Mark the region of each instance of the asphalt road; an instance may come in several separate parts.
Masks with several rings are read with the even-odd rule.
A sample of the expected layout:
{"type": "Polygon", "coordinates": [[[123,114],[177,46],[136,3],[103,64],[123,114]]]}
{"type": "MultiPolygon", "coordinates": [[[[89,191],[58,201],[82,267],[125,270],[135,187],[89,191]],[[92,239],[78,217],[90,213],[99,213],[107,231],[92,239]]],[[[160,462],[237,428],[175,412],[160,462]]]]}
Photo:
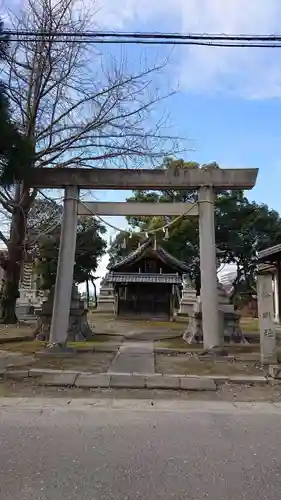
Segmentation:
{"type": "Polygon", "coordinates": [[[209,404],[205,402],[160,401],[153,405],[148,401],[104,401],[27,400],[11,400],[0,400],[0,437],[1,441],[0,464],[0,498],[4,500],[112,500],[166,500],[170,499],[207,500],[275,500],[280,497],[281,485],[281,406],[262,403],[256,405],[244,403],[238,404],[214,402],[209,404]]]}

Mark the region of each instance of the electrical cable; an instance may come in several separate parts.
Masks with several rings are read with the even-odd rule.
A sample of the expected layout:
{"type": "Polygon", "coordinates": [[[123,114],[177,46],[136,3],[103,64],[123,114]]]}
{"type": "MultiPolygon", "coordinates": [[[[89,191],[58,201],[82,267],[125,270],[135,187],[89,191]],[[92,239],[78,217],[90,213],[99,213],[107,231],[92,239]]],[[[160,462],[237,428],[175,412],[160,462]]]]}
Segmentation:
{"type": "MultiPolygon", "coordinates": [[[[64,39],[62,43],[89,44],[94,44],[98,45],[109,44],[120,44],[125,45],[129,44],[140,45],[171,45],[175,46],[177,45],[198,46],[228,48],[281,48],[281,42],[277,43],[235,43],[204,41],[173,41],[167,40],[163,41],[153,40],[108,40],[98,39],[85,41],[80,39],[64,39]]],[[[25,38],[17,39],[19,38],[12,39],[11,37],[10,42],[23,42],[27,43],[34,42],[36,39],[29,38],[23,39],[25,38]]],[[[52,43],[61,42],[61,40],[52,40],[52,43]]]]}
{"type": "Polygon", "coordinates": [[[71,37],[76,36],[80,38],[96,38],[100,37],[109,38],[128,38],[149,39],[198,40],[232,41],[267,41],[271,42],[276,41],[281,41],[281,35],[273,34],[269,35],[239,34],[222,34],[194,33],[181,33],[173,32],[175,33],[153,32],[124,32],[102,31],[67,31],[59,32],[61,31],[30,30],[11,29],[3,31],[3,35],[12,36],[14,35],[19,36],[28,36],[41,37],[45,38],[46,36],[53,37],[71,37]]]}
{"type": "Polygon", "coordinates": [[[51,39],[52,43],[56,42],[71,43],[119,44],[132,44],[185,45],[191,45],[237,48],[281,48],[281,35],[275,34],[270,35],[226,34],[190,33],[191,34],[152,32],[122,32],[100,31],[89,31],[85,32],[73,31],[67,31],[63,32],[57,31],[50,31],[10,29],[3,31],[3,35],[9,36],[11,42],[15,41],[20,42],[32,42],[38,39],[51,39]]]}

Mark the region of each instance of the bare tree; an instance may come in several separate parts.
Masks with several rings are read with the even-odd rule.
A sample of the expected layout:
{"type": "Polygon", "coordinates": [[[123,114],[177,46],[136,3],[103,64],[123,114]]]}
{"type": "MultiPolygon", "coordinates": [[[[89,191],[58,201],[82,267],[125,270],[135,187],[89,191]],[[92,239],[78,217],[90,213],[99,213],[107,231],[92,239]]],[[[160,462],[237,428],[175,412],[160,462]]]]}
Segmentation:
{"type": "MultiPolygon", "coordinates": [[[[11,21],[14,29],[40,34],[40,36],[21,36],[12,44],[8,61],[7,81],[9,97],[14,118],[22,131],[34,145],[30,162],[31,166],[60,168],[68,166],[77,167],[99,166],[108,160],[118,165],[123,162],[140,166],[144,159],[151,161],[173,152],[175,147],[172,137],[166,133],[163,119],[153,121],[153,112],[157,103],[169,94],[159,94],[154,81],[163,73],[163,64],[139,68],[137,72],[130,71],[124,56],[117,60],[103,55],[91,44],[81,43],[71,35],[66,40],[58,36],[58,33],[71,33],[84,31],[91,26],[92,21],[88,14],[79,9],[76,0],[28,0],[19,14],[11,14],[11,21]]],[[[24,258],[24,244],[26,233],[26,222],[30,208],[36,196],[36,190],[29,190],[22,184],[15,187],[13,193],[3,190],[0,194],[0,203],[11,215],[12,220],[10,238],[8,242],[8,259],[5,263],[6,270],[5,299],[2,303],[2,321],[8,323],[16,321],[15,308],[19,282],[21,264],[24,258]]]]}

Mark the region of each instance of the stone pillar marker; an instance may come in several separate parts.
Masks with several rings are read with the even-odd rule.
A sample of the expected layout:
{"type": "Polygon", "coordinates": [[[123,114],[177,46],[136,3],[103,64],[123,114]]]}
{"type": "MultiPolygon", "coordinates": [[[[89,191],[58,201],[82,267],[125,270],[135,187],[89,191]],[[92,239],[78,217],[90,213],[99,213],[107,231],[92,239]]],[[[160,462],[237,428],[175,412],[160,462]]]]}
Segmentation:
{"type": "Polygon", "coordinates": [[[274,305],[275,303],[274,312],[274,319],[276,323],[278,323],[280,322],[279,309],[279,303],[278,284],[278,276],[277,271],[274,275],[274,305]]]}
{"type": "Polygon", "coordinates": [[[63,217],[61,229],[60,244],[57,271],[54,300],[50,333],[50,345],[64,344],[67,340],[67,335],[69,320],[69,316],[71,301],[71,297],[73,281],[73,271],[75,259],[77,224],[77,208],[79,193],[78,187],[72,186],[65,188],[65,193],[63,217]]]}
{"type": "Polygon", "coordinates": [[[183,285],[182,296],[180,301],[180,305],[179,316],[184,315],[182,316],[187,315],[191,317],[195,303],[197,302],[196,290],[189,276],[187,275],[183,275],[183,285]]]}
{"type": "Polygon", "coordinates": [[[261,360],[261,364],[272,364],[277,363],[276,334],[275,329],[274,319],[273,296],[272,276],[270,273],[264,274],[259,273],[257,281],[258,301],[259,329],[260,329],[260,338],[261,360]]]}
{"type": "Polygon", "coordinates": [[[213,187],[209,186],[200,187],[198,195],[199,207],[199,224],[200,246],[201,289],[202,315],[202,320],[204,348],[208,350],[216,347],[220,347],[224,338],[220,335],[218,306],[217,283],[216,255],[215,232],[214,207],[215,196],[213,187]]]}

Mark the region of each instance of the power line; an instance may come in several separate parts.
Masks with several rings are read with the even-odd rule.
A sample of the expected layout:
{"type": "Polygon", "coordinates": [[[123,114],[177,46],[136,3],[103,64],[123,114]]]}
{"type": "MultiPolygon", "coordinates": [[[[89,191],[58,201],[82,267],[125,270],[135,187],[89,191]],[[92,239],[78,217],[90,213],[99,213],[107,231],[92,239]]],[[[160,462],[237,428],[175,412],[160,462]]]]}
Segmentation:
{"type": "Polygon", "coordinates": [[[11,42],[33,42],[38,39],[50,39],[54,42],[75,43],[115,44],[128,44],[171,45],[190,45],[222,47],[234,47],[242,48],[246,47],[259,48],[277,48],[281,47],[281,35],[276,34],[270,35],[224,34],[191,33],[189,34],[152,32],[121,32],[99,31],[89,31],[85,32],[69,31],[64,32],[52,31],[12,30],[6,30],[2,33],[9,36],[11,42]]]}
{"type": "Polygon", "coordinates": [[[270,35],[226,34],[189,33],[188,34],[174,33],[150,32],[123,32],[101,31],[86,31],[82,32],[76,31],[68,31],[62,32],[58,31],[34,30],[23,30],[11,29],[2,31],[4,35],[13,35],[22,36],[29,35],[39,37],[44,37],[47,35],[51,37],[59,37],[78,36],[82,38],[88,38],[86,37],[94,38],[96,37],[105,38],[109,37],[114,38],[131,38],[154,39],[178,39],[199,40],[203,39],[207,40],[236,41],[281,41],[281,35],[274,34],[270,35]]]}
{"type": "MultiPolygon", "coordinates": [[[[98,44],[128,44],[132,45],[136,44],[149,45],[170,45],[177,46],[175,45],[215,47],[246,48],[281,48],[281,42],[272,44],[256,43],[246,44],[248,43],[218,43],[210,41],[209,42],[191,41],[175,41],[169,40],[165,41],[149,40],[126,40],[121,39],[117,40],[107,40],[103,39],[87,40],[88,41],[72,38],[63,40],[64,43],[98,44]]],[[[33,42],[37,39],[33,38],[17,38],[9,40],[12,42],[33,42]]],[[[61,40],[54,40],[51,42],[55,43],[61,42],[61,40]]]]}

